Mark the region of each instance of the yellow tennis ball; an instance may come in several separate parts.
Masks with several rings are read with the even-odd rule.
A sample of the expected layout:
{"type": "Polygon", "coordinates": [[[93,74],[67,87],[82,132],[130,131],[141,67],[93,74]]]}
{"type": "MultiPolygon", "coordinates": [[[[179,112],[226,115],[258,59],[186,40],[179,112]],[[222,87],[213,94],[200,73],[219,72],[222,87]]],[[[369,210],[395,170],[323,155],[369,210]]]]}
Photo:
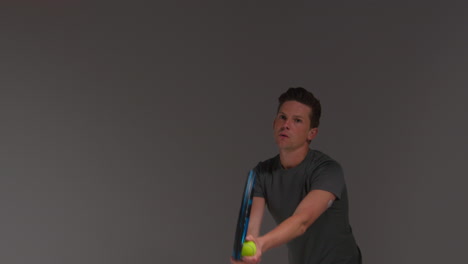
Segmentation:
{"type": "Polygon", "coordinates": [[[248,241],[244,242],[241,252],[241,255],[244,256],[254,256],[256,252],[256,246],[254,242],[252,241],[248,241]]]}

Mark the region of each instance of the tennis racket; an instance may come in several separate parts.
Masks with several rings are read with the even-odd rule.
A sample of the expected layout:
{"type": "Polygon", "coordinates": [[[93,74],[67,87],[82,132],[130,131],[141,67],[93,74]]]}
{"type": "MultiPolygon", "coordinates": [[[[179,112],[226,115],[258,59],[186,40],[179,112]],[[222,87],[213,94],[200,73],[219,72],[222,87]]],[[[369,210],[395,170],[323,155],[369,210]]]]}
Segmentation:
{"type": "Polygon", "coordinates": [[[238,220],[235,235],[233,251],[232,256],[235,260],[241,260],[242,256],[241,253],[243,245],[245,241],[246,234],[248,229],[251,208],[252,204],[253,194],[253,189],[255,182],[256,178],[256,174],[254,170],[250,170],[246,181],[242,199],[242,202],[240,207],[238,220]]]}

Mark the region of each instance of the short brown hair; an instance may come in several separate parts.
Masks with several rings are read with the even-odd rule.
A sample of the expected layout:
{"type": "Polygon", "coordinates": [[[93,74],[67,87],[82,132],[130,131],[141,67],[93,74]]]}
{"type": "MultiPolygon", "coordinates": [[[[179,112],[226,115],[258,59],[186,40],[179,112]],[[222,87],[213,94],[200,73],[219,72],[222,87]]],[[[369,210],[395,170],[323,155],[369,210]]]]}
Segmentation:
{"type": "Polygon", "coordinates": [[[294,88],[290,88],[278,98],[279,104],[278,111],[285,101],[296,101],[311,107],[312,110],[309,116],[311,123],[311,128],[315,128],[319,126],[321,113],[321,106],[320,102],[312,93],[301,87],[294,88]]]}

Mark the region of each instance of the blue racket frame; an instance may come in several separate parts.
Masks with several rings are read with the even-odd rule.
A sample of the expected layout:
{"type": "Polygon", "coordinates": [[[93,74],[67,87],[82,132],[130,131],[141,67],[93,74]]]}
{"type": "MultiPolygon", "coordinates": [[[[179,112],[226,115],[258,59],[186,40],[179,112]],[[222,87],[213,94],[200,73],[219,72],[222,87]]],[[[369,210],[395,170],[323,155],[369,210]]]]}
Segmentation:
{"type": "Polygon", "coordinates": [[[234,243],[234,247],[232,257],[236,260],[241,260],[242,256],[241,255],[242,247],[245,240],[246,235],[248,228],[250,217],[250,213],[252,204],[253,194],[253,190],[255,183],[256,178],[256,174],[254,170],[250,170],[247,179],[244,190],[243,197],[240,209],[239,214],[235,236],[234,243]]]}

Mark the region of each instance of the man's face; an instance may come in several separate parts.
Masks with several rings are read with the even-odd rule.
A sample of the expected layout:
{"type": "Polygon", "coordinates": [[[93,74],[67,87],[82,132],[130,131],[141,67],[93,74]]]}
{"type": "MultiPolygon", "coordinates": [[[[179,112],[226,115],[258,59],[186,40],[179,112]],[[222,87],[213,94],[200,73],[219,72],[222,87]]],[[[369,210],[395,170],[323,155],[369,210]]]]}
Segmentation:
{"type": "Polygon", "coordinates": [[[274,136],[276,143],[281,150],[292,151],[301,148],[308,148],[310,141],[314,138],[317,133],[317,128],[310,128],[311,122],[309,117],[312,110],[309,106],[303,104],[296,101],[287,101],[282,104],[273,123],[274,132],[274,136]]]}

